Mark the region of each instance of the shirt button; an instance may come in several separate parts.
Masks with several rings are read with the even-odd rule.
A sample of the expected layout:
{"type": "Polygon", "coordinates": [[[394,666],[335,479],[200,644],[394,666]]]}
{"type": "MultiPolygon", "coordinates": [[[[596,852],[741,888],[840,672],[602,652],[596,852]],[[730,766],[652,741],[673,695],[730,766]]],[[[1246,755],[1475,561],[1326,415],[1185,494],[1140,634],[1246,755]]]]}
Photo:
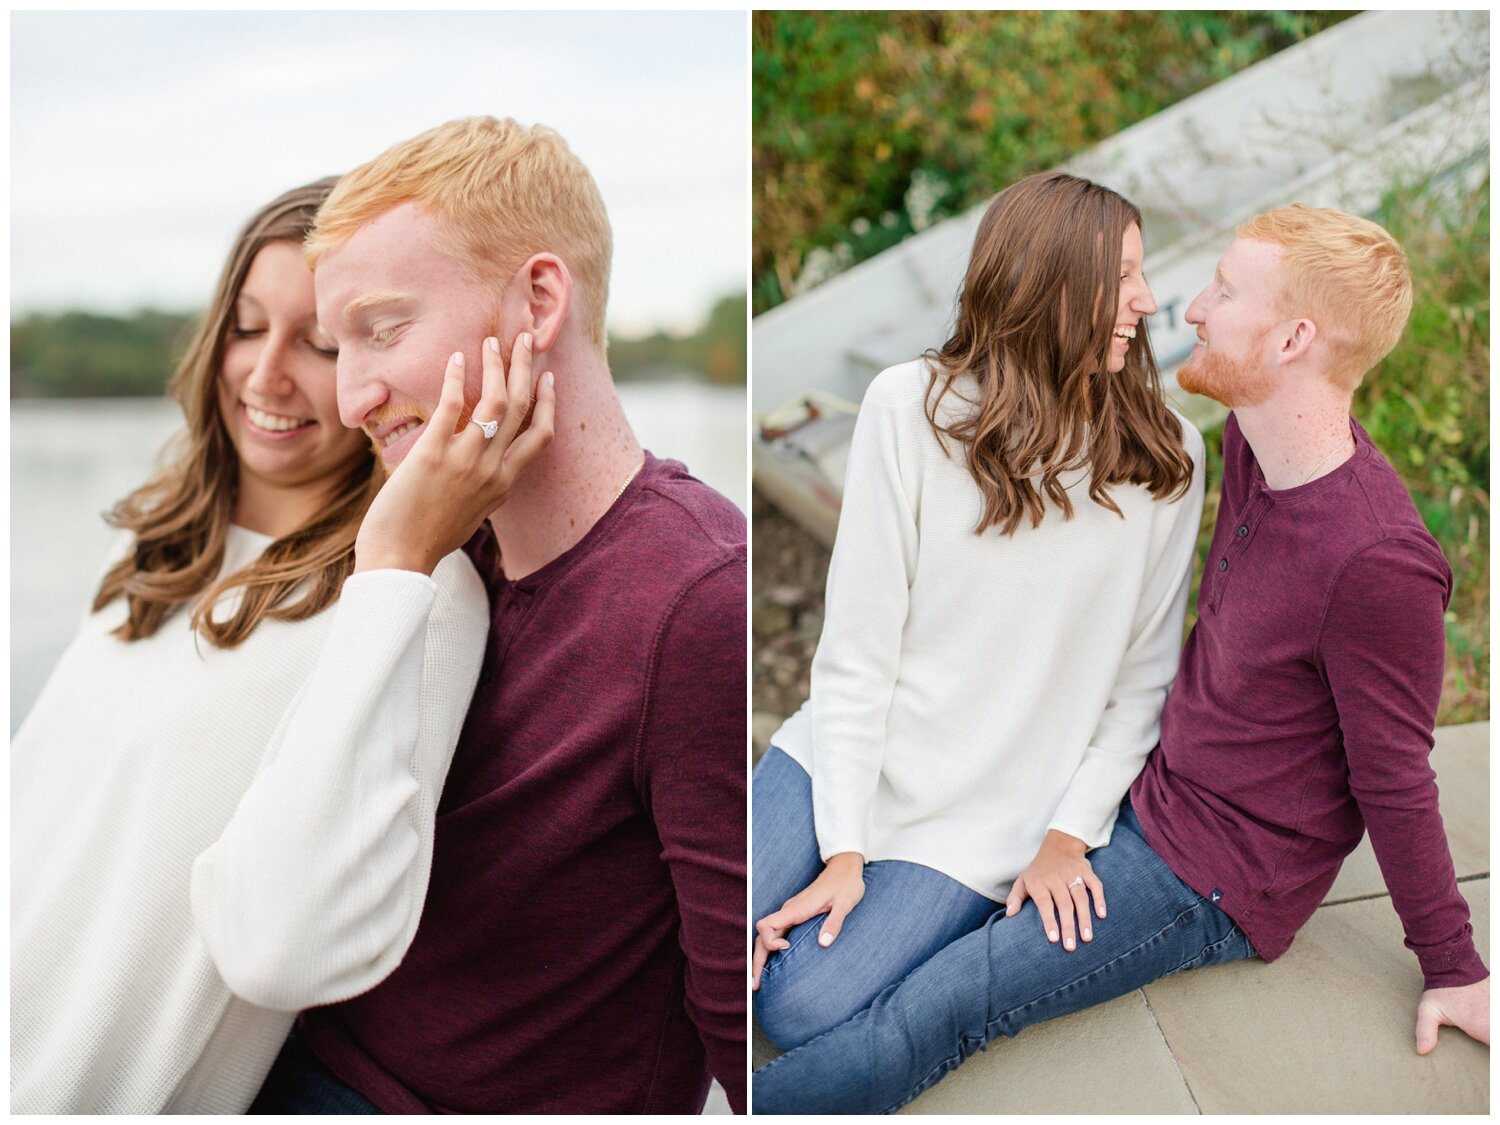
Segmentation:
{"type": "Polygon", "coordinates": [[[1221,558],[1218,565],[1218,569],[1225,572],[1228,568],[1228,563],[1227,558],[1221,558]]]}
{"type": "Polygon", "coordinates": [[[1247,525],[1241,525],[1237,530],[1238,537],[1245,538],[1249,533],[1247,525]]]}

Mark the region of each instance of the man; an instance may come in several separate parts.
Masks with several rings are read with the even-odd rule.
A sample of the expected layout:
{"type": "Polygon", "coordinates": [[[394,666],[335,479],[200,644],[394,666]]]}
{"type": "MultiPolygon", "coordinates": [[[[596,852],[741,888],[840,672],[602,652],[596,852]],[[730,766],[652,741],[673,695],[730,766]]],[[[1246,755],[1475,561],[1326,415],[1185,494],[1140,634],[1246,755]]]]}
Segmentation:
{"type": "Polygon", "coordinates": [[[757,1112],[891,1110],[913,1099],[990,1038],[1118,996],[1171,972],[1251,956],[1275,960],[1318,906],[1366,828],[1427,984],[1416,1014],[1417,1051],[1430,1052],[1444,1022],[1488,1043],[1488,974],[1474,947],[1466,905],[1459,895],[1427,760],[1441,684],[1450,571],[1396,474],[1349,415],[1354,387],[1397,342],[1411,308],[1411,282],[1401,248],[1378,225],[1337,212],[1292,205],[1242,225],[1211,282],[1186,311],[1200,338],[1179,382],[1234,408],[1225,428],[1222,499],[1194,626],[1164,711],[1159,745],[1131,790],[1110,843],[1089,855],[1109,903],[1095,902],[1091,933],[1087,888],[1074,887],[1082,941],[1048,942],[1031,903],[1020,911],[1019,892],[984,928],[955,942],[839,1028],[767,1065],[754,1079],[757,1112]]]}
{"type": "Polygon", "coordinates": [[[390,466],[417,446],[442,394],[445,371],[465,381],[463,425],[482,429],[505,409],[481,396],[481,374],[503,354],[550,379],[556,436],[518,479],[470,554],[489,581],[493,615],[483,668],[439,805],[430,888],[418,932],[400,968],[368,994],[303,1015],[304,1091],[337,1107],[391,1112],[699,1112],[713,1071],[737,1108],[744,1100],[744,998],[745,524],[739,509],[683,471],[642,451],[619,405],[606,360],[604,322],[612,236],[590,173],[552,130],[480,117],[450,122],[400,145],[345,176],[323,209],[306,249],[315,266],[320,321],[339,344],[338,393],[344,423],[365,428],[390,466]]]}

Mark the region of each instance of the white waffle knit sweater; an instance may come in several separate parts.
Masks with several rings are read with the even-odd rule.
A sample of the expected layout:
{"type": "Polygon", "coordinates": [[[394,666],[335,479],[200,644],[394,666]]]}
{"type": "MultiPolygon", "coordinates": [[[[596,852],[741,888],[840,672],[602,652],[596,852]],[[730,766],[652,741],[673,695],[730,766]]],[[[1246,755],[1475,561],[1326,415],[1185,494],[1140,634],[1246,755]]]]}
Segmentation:
{"type": "MultiPolygon", "coordinates": [[[[431,577],[393,569],[353,575],[335,605],[303,623],[263,621],[240,647],[223,651],[195,636],[179,611],[152,637],[126,645],[109,634],[126,612],[120,600],[87,618],[13,742],[12,756],[11,1107],[14,1112],[242,1112],[250,1105],[300,1009],[351,997],[375,985],[399,963],[416,930],[429,875],[436,804],[482,659],[488,621],[486,592],[466,557],[455,553],[431,577]]],[[[269,545],[269,538],[237,528],[231,530],[224,572],[241,568],[269,545]]]]}
{"type": "MultiPolygon", "coordinates": [[[[1024,520],[1012,537],[993,529],[975,536],[983,501],[955,442],[946,457],[925,418],[926,367],[918,360],[887,369],[872,382],[861,409],[848,460],[842,514],[828,575],[825,624],[812,667],[811,698],[771,739],[810,773],[820,854],[860,852],[867,861],[898,859],[928,866],[999,902],[1033,857],[1049,827],[1098,846],[1108,842],[1119,804],[1158,738],[1160,711],[1175,673],[1204,486],[1202,436],[1182,419],[1183,441],[1196,466],[1190,491],[1176,502],[1155,501],[1143,486],[1123,485],[1109,489],[1125,518],[1089,500],[1087,472],[1063,474],[1075,512],[1070,520],[1051,508],[1037,529],[1024,520]]],[[[951,421],[962,407],[950,391],[939,420],[951,421]]],[[[954,385],[972,401],[976,385],[966,379],[954,385]]]]}

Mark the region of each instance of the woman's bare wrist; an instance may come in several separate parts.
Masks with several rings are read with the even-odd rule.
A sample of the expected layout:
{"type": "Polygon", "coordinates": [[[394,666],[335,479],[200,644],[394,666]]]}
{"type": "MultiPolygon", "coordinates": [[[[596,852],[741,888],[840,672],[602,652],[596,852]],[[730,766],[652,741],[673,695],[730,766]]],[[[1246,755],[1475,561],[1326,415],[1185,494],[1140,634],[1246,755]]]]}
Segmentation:
{"type": "Polygon", "coordinates": [[[401,569],[431,575],[437,563],[429,560],[423,552],[409,548],[367,548],[362,550],[357,543],[356,547],[354,572],[359,573],[380,569],[401,569]]]}
{"type": "Polygon", "coordinates": [[[1044,850],[1050,850],[1074,857],[1082,857],[1088,850],[1088,846],[1084,840],[1056,829],[1049,829],[1046,834],[1042,846],[1044,850]]]}

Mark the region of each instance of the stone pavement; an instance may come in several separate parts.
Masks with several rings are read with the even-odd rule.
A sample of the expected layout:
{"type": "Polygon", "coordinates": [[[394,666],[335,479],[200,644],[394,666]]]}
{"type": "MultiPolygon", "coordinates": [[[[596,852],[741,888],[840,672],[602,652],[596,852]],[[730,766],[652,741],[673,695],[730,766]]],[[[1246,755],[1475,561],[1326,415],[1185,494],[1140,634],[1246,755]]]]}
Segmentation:
{"type": "MultiPolygon", "coordinates": [[[[1423,986],[1416,959],[1402,944],[1402,931],[1367,840],[1349,858],[1328,897],[1287,953],[1270,966],[1257,960],[1180,974],[1090,1010],[1030,1028],[1012,1040],[1000,1039],[900,1112],[907,1113],[1489,1113],[1489,1051],[1453,1028],[1443,1028],[1435,1051],[1423,1059],[1414,1053],[1415,1007],[1423,986]]],[[[1489,962],[1489,723],[1439,729],[1432,760],[1461,892],[1469,899],[1479,951],[1489,962]]],[[[773,1056],[773,1047],[757,1031],[754,1051],[756,1066],[773,1056]]]]}

